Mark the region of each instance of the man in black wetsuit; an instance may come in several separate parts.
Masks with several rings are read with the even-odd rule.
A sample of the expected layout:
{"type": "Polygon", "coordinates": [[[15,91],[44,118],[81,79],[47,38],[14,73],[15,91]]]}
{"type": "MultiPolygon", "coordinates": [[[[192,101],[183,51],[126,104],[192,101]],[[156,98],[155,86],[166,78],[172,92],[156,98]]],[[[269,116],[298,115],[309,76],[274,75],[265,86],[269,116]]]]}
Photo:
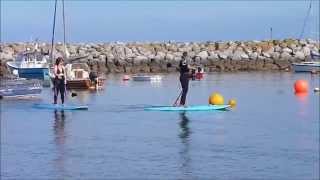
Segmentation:
{"type": "Polygon", "coordinates": [[[182,92],[180,102],[180,106],[185,106],[186,98],[188,90],[190,74],[189,73],[189,61],[187,52],[183,52],[183,55],[181,60],[180,61],[179,65],[180,77],[180,81],[182,89],[182,92]]]}

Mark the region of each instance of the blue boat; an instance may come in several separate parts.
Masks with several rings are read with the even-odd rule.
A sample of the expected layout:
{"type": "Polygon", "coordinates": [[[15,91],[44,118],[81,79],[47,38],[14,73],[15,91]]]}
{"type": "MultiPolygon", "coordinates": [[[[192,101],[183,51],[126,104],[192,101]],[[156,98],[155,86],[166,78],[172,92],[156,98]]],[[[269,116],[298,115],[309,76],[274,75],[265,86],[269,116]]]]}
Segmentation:
{"type": "Polygon", "coordinates": [[[42,79],[40,80],[46,79],[49,73],[49,67],[46,56],[44,56],[41,52],[34,50],[36,51],[29,52],[25,52],[18,54],[17,58],[13,61],[9,61],[8,60],[7,65],[11,71],[12,72],[17,71],[17,73],[20,78],[37,79],[42,79]]]}

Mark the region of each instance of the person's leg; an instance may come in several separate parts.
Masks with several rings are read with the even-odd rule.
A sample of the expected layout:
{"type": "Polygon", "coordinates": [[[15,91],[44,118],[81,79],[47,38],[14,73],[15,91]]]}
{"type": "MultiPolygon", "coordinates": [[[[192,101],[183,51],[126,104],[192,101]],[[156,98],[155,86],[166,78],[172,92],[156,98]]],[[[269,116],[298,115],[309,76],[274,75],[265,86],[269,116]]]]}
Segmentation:
{"type": "Polygon", "coordinates": [[[64,82],[61,82],[60,84],[60,88],[61,100],[62,104],[64,104],[64,99],[65,91],[65,87],[64,82]]]}
{"type": "Polygon", "coordinates": [[[54,91],[54,104],[57,104],[57,99],[59,91],[59,89],[58,84],[55,84],[54,91]]]}
{"type": "Polygon", "coordinates": [[[188,74],[183,74],[185,75],[182,75],[180,79],[182,88],[182,93],[180,101],[180,105],[185,105],[186,98],[188,90],[189,79],[188,74]]]}

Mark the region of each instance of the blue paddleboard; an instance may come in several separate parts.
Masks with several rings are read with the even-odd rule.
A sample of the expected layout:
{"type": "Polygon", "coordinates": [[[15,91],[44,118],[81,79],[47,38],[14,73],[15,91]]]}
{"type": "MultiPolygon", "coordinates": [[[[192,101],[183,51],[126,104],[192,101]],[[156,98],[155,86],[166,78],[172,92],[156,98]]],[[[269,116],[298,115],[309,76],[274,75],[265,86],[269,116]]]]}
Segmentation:
{"type": "Polygon", "coordinates": [[[63,110],[88,110],[88,106],[84,106],[70,105],[53,104],[34,104],[33,107],[35,108],[42,109],[46,109],[63,110]]]}
{"type": "Polygon", "coordinates": [[[224,110],[230,107],[230,105],[195,105],[193,106],[182,107],[170,106],[165,106],[149,107],[144,109],[144,110],[149,111],[205,111],[220,110],[224,110]]]}

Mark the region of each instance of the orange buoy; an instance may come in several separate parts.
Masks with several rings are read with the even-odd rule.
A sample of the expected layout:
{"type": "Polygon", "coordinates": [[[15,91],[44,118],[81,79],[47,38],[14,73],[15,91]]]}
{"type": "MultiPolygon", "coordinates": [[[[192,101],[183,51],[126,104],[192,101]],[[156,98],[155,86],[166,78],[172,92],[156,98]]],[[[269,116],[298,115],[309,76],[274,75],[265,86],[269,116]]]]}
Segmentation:
{"type": "Polygon", "coordinates": [[[224,99],[222,95],[218,93],[213,93],[209,98],[209,104],[214,105],[223,105],[224,103],[224,99]]]}
{"type": "Polygon", "coordinates": [[[308,82],[305,80],[297,80],[294,85],[294,89],[296,93],[303,93],[308,92],[308,87],[309,89],[308,82]]]}
{"type": "Polygon", "coordinates": [[[234,99],[230,99],[228,103],[228,105],[232,106],[230,107],[235,107],[236,105],[236,100],[234,99]]]}
{"type": "Polygon", "coordinates": [[[129,75],[124,75],[123,78],[124,81],[130,80],[130,79],[129,75]]]}

